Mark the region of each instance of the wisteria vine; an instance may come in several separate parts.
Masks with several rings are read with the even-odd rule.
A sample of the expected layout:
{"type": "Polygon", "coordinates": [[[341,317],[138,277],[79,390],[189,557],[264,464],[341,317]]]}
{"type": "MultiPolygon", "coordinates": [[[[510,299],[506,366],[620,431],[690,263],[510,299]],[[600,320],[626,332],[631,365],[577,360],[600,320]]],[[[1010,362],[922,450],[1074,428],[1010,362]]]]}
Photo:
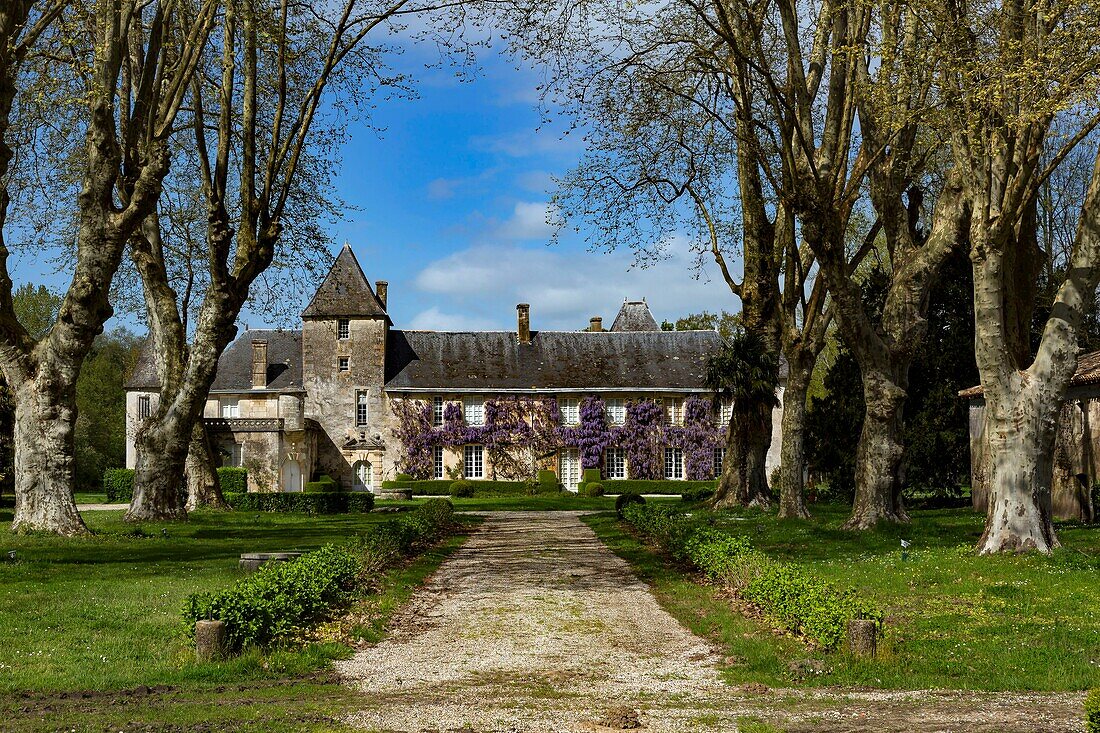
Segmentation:
{"type": "Polygon", "coordinates": [[[460,402],[446,402],[441,427],[432,425],[432,405],[420,400],[395,400],[392,407],[397,418],[396,436],[405,448],[401,470],[420,480],[431,476],[433,447],[457,448],[467,444],[483,444],[495,477],[517,480],[532,474],[531,452],[537,459],[549,457],[562,448],[578,448],[583,469],[602,468],[606,449],[617,446],[624,450],[631,479],[655,479],[663,477],[663,448],[670,447],[683,449],[686,479],[703,480],[713,478],[713,449],[721,445],[726,431],[715,418],[712,401],[700,396],[690,396],[683,402],[684,418],[682,425],[666,425],[664,409],[651,398],[628,402],[623,426],[610,425],[605,404],[601,397],[589,395],[581,399],[579,425],[563,426],[556,398],[517,397],[488,399],[484,404],[484,425],[468,426],[460,402]]]}

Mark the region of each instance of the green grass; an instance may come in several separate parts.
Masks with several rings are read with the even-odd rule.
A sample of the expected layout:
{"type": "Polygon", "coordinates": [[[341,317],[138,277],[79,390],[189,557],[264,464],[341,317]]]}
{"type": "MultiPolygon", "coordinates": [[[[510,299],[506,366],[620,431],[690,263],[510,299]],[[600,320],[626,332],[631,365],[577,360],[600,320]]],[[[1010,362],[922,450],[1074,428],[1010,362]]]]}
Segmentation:
{"type": "Polygon", "coordinates": [[[781,520],[759,512],[696,512],[696,516],[749,539],[755,547],[857,591],[885,608],[888,618],[877,659],[870,661],[855,660],[842,652],[813,652],[797,638],[775,635],[765,621],[746,618],[726,599],[683,568],[675,568],[636,539],[611,515],[587,516],[586,521],[653,586],[663,604],[694,631],[724,646],[729,662],[724,672],[731,682],[834,684],[909,689],[926,687],[1001,690],[1082,690],[1100,682],[1100,530],[1068,523],[1058,528],[1064,547],[1049,558],[1039,555],[980,557],[971,552],[982,530],[982,518],[967,510],[914,511],[912,525],[861,533],[839,530],[848,508],[815,506],[813,521],[781,520]],[[792,673],[792,660],[823,660],[827,673],[792,673]],[[900,539],[912,542],[906,561],[901,559],[900,539]]]}
{"type": "MultiPolygon", "coordinates": [[[[567,491],[554,494],[524,495],[485,495],[462,499],[451,499],[457,511],[552,511],[565,510],[606,511],[614,509],[615,497],[582,497],[567,491]]],[[[377,501],[376,507],[397,506],[401,507],[414,506],[427,500],[428,498],[418,497],[410,501],[377,501]]],[[[671,501],[680,502],[680,496],[669,496],[650,499],[656,501],[671,501]]]]}
{"type": "MultiPolygon", "coordinates": [[[[84,517],[97,536],[76,540],[42,536],[16,536],[0,530],[0,551],[16,550],[17,563],[0,562],[0,715],[21,711],[19,732],[54,728],[104,730],[104,725],[138,720],[144,723],[211,724],[207,730],[334,730],[331,723],[348,693],[322,672],[333,659],[350,655],[349,646],[334,639],[261,652],[254,649],[227,661],[197,664],[180,616],[183,599],[192,592],[225,588],[240,577],[236,562],[241,552],[309,549],[348,538],[389,517],[380,514],[323,516],[198,512],[183,524],[147,524],[137,528],[121,523],[121,512],[89,512],[84,517]],[[121,693],[142,686],[169,686],[168,690],[151,695],[121,693]]],[[[355,605],[366,621],[351,631],[368,642],[381,639],[390,615],[463,539],[459,534],[379,578],[374,591],[355,605]]]]}

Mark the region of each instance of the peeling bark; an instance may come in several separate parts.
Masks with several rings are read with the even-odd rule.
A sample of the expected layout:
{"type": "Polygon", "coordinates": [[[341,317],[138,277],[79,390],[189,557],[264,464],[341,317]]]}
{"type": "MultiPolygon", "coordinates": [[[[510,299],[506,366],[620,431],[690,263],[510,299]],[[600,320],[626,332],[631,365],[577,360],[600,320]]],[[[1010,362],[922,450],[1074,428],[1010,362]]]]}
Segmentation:
{"type": "Polygon", "coordinates": [[[805,467],[805,428],[807,395],[813,364],[807,365],[805,358],[796,362],[788,357],[788,377],[784,394],[782,422],[781,457],[779,472],[779,518],[794,518],[807,519],[811,516],[806,504],[804,479],[805,467]]]}
{"type": "Polygon", "coordinates": [[[717,509],[737,507],[769,509],[771,505],[771,498],[768,490],[765,461],[771,438],[771,406],[752,404],[740,409],[735,407],[731,420],[723,469],[712,505],[717,509]]]}
{"type": "Polygon", "coordinates": [[[200,418],[194,426],[186,461],[187,500],[186,505],[187,512],[200,508],[226,510],[231,509],[224,498],[215,468],[213,452],[207,433],[200,418]]]}
{"type": "MultiPolygon", "coordinates": [[[[856,453],[856,490],[851,517],[842,528],[860,530],[873,528],[880,522],[904,523],[909,521],[909,516],[903,506],[902,491],[904,486],[903,465],[904,448],[903,439],[903,412],[906,396],[904,383],[884,370],[875,370],[863,368],[863,378],[865,406],[864,421],[856,453]]],[[[908,372],[908,363],[903,370],[908,372]]]]}

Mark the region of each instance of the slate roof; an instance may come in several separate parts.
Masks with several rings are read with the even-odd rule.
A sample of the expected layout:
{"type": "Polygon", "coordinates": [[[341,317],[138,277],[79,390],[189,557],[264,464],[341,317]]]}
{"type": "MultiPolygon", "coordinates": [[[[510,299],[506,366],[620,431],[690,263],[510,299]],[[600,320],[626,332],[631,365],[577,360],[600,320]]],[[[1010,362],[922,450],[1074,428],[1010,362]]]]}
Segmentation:
{"type": "Polygon", "coordinates": [[[368,282],[349,244],[345,244],[313,298],[302,314],[303,318],[360,317],[387,317],[386,311],[368,282]]]}
{"type": "Polygon", "coordinates": [[[715,331],[665,331],[584,332],[533,331],[531,344],[520,345],[514,332],[444,332],[391,330],[387,350],[386,389],[503,390],[617,388],[655,390],[703,390],[707,358],[721,347],[722,341],[715,331]]]}
{"type": "Polygon", "coordinates": [[[661,330],[651,313],[646,302],[642,301],[626,301],[625,300],[611,327],[610,332],[645,332],[661,330]]]}
{"type": "MultiPolygon", "coordinates": [[[[211,387],[211,391],[244,391],[252,389],[251,365],[252,353],[252,340],[267,340],[268,373],[268,390],[296,390],[302,388],[301,330],[246,330],[232,343],[227,347],[220,358],[215,379],[211,387]]],[[[132,376],[125,386],[126,390],[159,390],[159,385],[152,354],[152,340],[147,339],[132,376]]]]}
{"type": "MultiPolygon", "coordinates": [[[[1100,383],[1100,350],[1079,355],[1077,368],[1068,386],[1080,386],[1100,383]]],[[[982,396],[984,390],[980,384],[958,392],[960,398],[974,398],[982,396]]]]}

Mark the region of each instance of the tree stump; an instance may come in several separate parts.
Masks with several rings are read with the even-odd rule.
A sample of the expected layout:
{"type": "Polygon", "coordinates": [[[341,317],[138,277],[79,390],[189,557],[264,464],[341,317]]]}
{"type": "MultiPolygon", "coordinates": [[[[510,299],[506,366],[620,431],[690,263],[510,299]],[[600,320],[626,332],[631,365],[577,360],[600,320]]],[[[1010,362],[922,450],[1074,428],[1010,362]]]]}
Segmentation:
{"type": "Polygon", "coordinates": [[[225,622],[217,620],[201,620],[196,622],[194,632],[196,647],[196,656],[199,661],[213,661],[227,657],[227,644],[225,622]]]}
{"type": "Polygon", "coordinates": [[[860,657],[874,657],[876,652],[876,644],[877,628],[874,621],[861,619],[853,619],[848,622],[847,629],[847,641],[849,651],[854,655],[860,657]]]}

